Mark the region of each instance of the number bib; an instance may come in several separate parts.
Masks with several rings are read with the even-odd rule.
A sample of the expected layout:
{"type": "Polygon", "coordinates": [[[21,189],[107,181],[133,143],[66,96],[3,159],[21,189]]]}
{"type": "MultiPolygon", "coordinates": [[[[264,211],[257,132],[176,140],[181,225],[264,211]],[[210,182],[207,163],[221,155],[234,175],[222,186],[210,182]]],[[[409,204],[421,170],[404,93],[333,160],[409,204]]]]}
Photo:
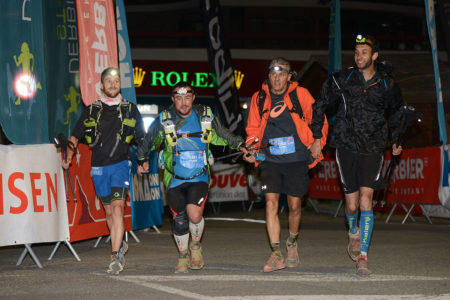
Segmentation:
{"type": "Polygon", "coordinates": [[[181,151],[179,155],[180,163],[183,167],[191,169],[194,169],[203,168],[205,164],[204,153],[204,151],[181,151]]]}
{"type": "Polygon", "coordinates": [[[281,155],[290,154],[295,152],[295,144],[293,136],[287,136],[289,137],[284,137],[269,139],[269,143],[271,144],[270,148],[270,153],[273,155],[281,155]]]}

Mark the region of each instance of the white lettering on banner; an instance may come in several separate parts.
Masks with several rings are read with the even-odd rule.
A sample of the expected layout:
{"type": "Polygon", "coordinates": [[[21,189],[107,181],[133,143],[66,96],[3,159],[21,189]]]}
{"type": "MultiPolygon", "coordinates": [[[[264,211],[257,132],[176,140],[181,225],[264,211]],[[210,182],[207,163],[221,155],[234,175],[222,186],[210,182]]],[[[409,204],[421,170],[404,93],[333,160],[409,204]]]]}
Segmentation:
{"type": "Polygon", "coordinates": [[[3,173],[0,173],[0,215],[9,214],[21,214],[28,210],[37,213],[50,212],[57,211],[58,207],[57,206],[57,174],[55,173],[52,175],[48,173],[33,173],[15,172],[4,178],[3,173]],[[3,185],[7,182],[7,186],[3,185]]]}
{"type": "Polygon", "coordinates": [[[122,88],[132,88],[132,75],[131,68],[129,63],[125,61],[127,54],[127,48],[123,36],[123,28],[121,20],[120,10],[118,6],[116,6],[117,29],[118,34],[117,36],[118,40],[119,56],[119,62],[120,62],[119,66],[121,78],[121,84],[122,88]]]}
{"type": "Polygon", "coordinates": [[[318,175],[316,175],[320,178],[323,178],[327,183],[328,179],[336,179],[338,176],[336,165],[336,161],[322,161],[321,163],[322,167],[318,173],[318,175]]]}
{"type": "Polygon", "coordinates": [[[212,173],[211,178],[210,191],[208,201],[213,202],[235,201],[248,199],[247,180],[244,170],[243,166],[237,165],[218,164],[211,167],[212,173]]]}
{"type": "Polygon", "coordinates": [[[67,53],[70,58],[68,64],[68,69],[69,73],[78,73],[78,57],[79,53],[78,48],[78,36],[75,4],[74,1],[66,1],[66,9],[63,8],[59,14],[56,14],[57,21],[61,23],[56,26],[56,35],[59,40],[67,40],[67,53]]]}
{"type": "Polygon", "coordinates": [[[22,7],[22,20],[25,21],[32,21],[32,18],[27,16],[25,16],[25,7],[27,2],[30,2],[31,4],[31,0],[23,0],[22,7]]]}
{"type": "MultiPolygon", "coordinates": [[[[105,30],[106,18],[106,10],[105,6],[99,4],[95,1],[94,6],[95,34],[98,40],[93,42],[91,48],[96,50],[94,56],[94,72],[99,74],[108,66],[108,48],[105,30]],[[103,51],[105,53],[99,53],[103,51]]],[[[99,96],[101,93],[100,88],[100,80],[95,85],[96,91],[99,96]]]]}
{"type": "Polygon", "coordinates": [[[159,184],[160,180],[159,179],[159,174],[144,174],[142,177],[136,174],[135,174],[133,178],[134,185],[133,186],[134,197],[133,201],[136,202],[143,201],[147,201],[160,200],[161,196],[159,184]],[[143,184],[143,182],[149,182],[149,184],[143,184]]]}
{"type": "MultiPolygon", "coordinates": [[[[395,183],[396,180],[419,179],[424,179],[423,170],[428,164],[428,159],[426,156],[424,159],[418,158],[409,158],[400,160],[398,164],[394,167],[393,175],[391,179],[392,183],[395,183]]],[[[385,161],[383,168],[383,173],[384,175],[389,165],[390,161],[385,161]]]]}

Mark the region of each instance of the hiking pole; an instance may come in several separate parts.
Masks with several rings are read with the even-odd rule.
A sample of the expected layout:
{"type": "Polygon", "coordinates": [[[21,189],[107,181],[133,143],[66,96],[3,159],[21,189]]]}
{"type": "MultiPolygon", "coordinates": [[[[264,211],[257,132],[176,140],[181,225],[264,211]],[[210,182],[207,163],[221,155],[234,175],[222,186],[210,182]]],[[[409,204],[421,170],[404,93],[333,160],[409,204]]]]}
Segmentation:
{"type": "MultiPolygon", "coordinates": [[[[64,160],[68,159],[67,158],[67,147],[71,148],[71,150],[75,152],[76,148],[75,150],[74,144],[65,137],[64,134],[60,133],[57,137],[54,138],[55,144],[57,148],[61,148],[61,151],[63,155],[64,160]]],[[[71,187],[72,192],[74,196],[74,201],[77,202],[77,199],[73,183],[71,178],[70,171],[69,169],[65,169],[65,175],[66,179],[65,183],[66,193],[66,199],[67,203],[70,200],[67,187],[67,181],[68,181],[71,187]]]]}

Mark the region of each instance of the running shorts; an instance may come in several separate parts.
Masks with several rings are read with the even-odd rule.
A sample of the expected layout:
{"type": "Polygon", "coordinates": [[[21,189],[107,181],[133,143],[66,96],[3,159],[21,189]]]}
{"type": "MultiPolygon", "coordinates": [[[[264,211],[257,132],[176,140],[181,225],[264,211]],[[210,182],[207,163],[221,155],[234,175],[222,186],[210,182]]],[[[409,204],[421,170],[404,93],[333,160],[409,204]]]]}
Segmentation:
{"type": "Polygon", "coordinates": [[[168,203],[172,213],[175,216],[182,212],[186,211],[187,204],[193,204],[203,208],[206,202],[208,195],[209,187],[208,183],[202,182],[187,182],[172,188],[170,188],[167,193],[168,203]]]}
{"type": "Polygon", "coordinates": [[[362,187],[368,187],[376,190],[384,188],[384,182],[381,176],[381,171],[383,160],[383,153],[369,153],[371,154],[355,153],[342,148],[340,149],[336,149],[336,159],[339,170],[341,180],[343,187],[344,193],[349,194],[358,191],[362,187]]]}

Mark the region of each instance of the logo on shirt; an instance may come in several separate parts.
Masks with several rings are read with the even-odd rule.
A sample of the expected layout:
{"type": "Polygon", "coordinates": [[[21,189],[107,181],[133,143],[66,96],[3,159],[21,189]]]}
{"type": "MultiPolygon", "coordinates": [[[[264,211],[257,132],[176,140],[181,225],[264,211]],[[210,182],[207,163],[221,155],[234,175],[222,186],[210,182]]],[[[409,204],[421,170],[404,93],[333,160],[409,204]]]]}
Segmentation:
{"type": "Polygon", "coordinates": [[[280,116],[284,111],[286,108],[286,104],[283,100],[278,102],[277,102],[273,108],[271,109],[270,113],[270,117],[272,118],[276,118],[280,116]]]}

